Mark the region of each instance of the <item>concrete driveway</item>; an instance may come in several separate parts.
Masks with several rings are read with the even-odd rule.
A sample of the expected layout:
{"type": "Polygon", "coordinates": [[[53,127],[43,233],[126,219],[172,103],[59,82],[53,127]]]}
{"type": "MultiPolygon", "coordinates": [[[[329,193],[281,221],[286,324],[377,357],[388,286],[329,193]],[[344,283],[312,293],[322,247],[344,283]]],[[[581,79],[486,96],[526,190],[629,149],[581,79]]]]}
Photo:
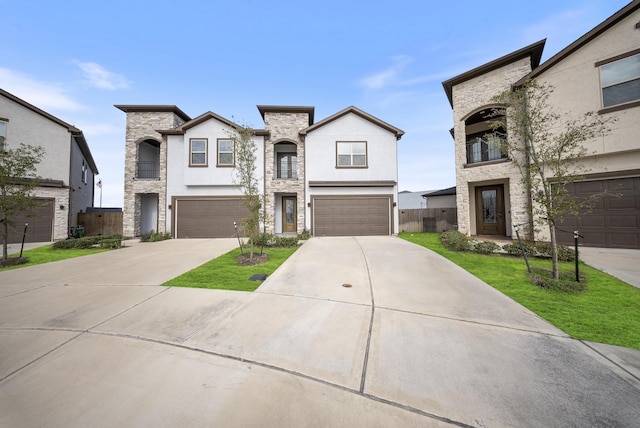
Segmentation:
{"type": "Polygon", "coordinates": [[[234,247],[231,240],[177,240],[146,244],[83,258],[0,273],[0,426],[312,426],[476,426],[637,426],[640,419],[640,351],[576,341],[469,274],[430,251],[394,237],[361,237],[353,238],[313,238],[304,245],[254,293],[168,288],[156,285],[234,247]]]}

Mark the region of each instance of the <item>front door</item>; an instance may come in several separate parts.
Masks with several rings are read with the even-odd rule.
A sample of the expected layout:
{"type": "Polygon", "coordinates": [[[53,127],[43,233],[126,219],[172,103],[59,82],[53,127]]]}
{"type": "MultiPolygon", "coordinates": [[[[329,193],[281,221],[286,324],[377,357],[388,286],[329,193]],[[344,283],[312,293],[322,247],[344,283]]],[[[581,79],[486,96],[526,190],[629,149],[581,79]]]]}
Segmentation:
{"type": "Polygon", "coordinates": [[[282,228],[283,232],[296,232],[297,221],[296,206],[296,196],[284,196],[282,199],[282,209],[283,215],[282,222],[283,226],[282,228]]]}
{"type": "Polygon", "coordinates": [[[496,235],[505,236],[506,232],[504,217],[504,189],[503,185],[494,185],[490,186],[476,187],[476,229],[477,235],[496,235]]]}

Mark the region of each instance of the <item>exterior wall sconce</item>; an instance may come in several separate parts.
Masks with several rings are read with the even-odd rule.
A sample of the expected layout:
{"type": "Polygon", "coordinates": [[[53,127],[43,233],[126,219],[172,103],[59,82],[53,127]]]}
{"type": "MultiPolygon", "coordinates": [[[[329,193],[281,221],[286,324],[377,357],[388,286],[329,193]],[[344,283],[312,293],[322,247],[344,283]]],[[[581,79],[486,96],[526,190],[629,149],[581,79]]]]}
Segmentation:
{"type": "Polygon", "coordinates": [[[170,203],[168,206],[169,211],[170,210],[171,210],[172,207],[170,203]]]}
{"type": "Polygon", "coordinates": [[[307,207],[310,207],[311,205],[311,204],[309,201],[307,204],[307,207]]]}
{"type": "Polygon", "coordinates": [[[59,205],[60,210],[64,210],[65,208],[65,206],[61,204],[60,207],[59,205]]]}

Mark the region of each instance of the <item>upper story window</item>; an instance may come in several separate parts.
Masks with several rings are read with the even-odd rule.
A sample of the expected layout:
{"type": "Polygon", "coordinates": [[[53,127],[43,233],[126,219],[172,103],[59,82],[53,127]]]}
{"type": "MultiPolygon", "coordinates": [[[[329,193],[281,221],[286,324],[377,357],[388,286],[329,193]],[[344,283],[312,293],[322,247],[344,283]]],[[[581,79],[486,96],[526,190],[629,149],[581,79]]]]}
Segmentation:
{"type": "Polygon", "coordinates": [[[603,107],[605,108],[628,103],[640,100],[640,53],[611,62],[606,62],[600,66],[600,77],[602,92],[602,97],[603,107]]]}
{"type": "Polygon", "coordinates": [[[83,159],[82,163],[81,176],[81,180],[83,184],[87,184],[88,180],[88,169],[85,161],[83,159]]]}
{"type": "Polygon", "coordinates": [[[277,171],[277,178],[289,178],[294,179],[298,178],[297,173],[297,157],[296,153],[278,153],[277,158],[278,158],[277,171]]]}
{"type": "Polygon", "coordinates": [[[217,166],[227,166],[232,167],[235,165],[234,146],[234,139],[217,139],[217,166]]]}
{"type": "Polygon", "coordinates": [[[208,166],[207,161],[208,157],[207,155],[208,143],[208,139],[190,139],[190,157],[189,166],[208,166]]]}
{"type": "Polygon", "coordinates": [[[504,118],[504,115],[498,115],[494,114],[492,109],[485,109],[474,114],[465,121],[466,147],[466,152],[467,164],[471,164],[492,161],[507,158],[507,154],[503,146],[504,139],[506,138],[506,130],[502,127],[494,129],[494,124],[504,118]]]}
{"type": "Polygon", "coordinates": [[[337,160],[336,167],[341,168],[366,168],[368,164],[367,157],[367,142],[344,142],[338,141],[336,144],[337,160]]]}
{"type": "Polygon", "coordinates": [[[6,121],[2,120],[0,120],[0,151],[5,151],[6,149],[6,125],[7,125],[6,121]]]}

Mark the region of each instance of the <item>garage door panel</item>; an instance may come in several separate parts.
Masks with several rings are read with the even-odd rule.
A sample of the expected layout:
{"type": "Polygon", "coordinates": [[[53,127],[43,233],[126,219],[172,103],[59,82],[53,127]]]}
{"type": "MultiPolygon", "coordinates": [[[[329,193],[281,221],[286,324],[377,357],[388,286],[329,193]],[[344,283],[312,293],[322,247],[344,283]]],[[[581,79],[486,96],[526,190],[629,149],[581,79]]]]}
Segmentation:
{"type": "MultiPolygon", "coordinates": [[[[586,246],[622,248],[640,248],[640,177],[634,177],[574,183],[576,185],[568,187],[569,193],[577,197],[585,196],[590,193],[608,192],[603,198],[599,199],[590,212],[585,212],[576,217],[567,216],[560,227],[571,228],[578,231],[584,237],[579,241],[586,246]]],[[[569,234],[558,234],[560,242],[568,244],[574,242],[569,234]]]]}
{"type": "Polygon", "coordinates": [[[313,235],[318,236],[355,236],[378,235],[389,235],[391,214],[389,196],[352,197],[346,196],[338,196],[334,197],[313,197],[313,235]]]}
{"type": "Polygon", "coordinates": [[[17,243],[22,241],[24,230],[24,224],[28,223],[27,233],[25,237],[25,242],[49,242],[53,240],[54,204],[54,199],[37,198],[33,200],[37,206],[20,214],[13,219],[15,225],[9,228],[9,243],[17,243]]]}
{"type": "Polygon", "coordinates": [[[226,238],[235,236],[234,222],[240,225],[248,212],[243,200],[239,198],[226,199],[206,198],[176,198],[174,203],[175,227],[175,238],[226,238]]]}

